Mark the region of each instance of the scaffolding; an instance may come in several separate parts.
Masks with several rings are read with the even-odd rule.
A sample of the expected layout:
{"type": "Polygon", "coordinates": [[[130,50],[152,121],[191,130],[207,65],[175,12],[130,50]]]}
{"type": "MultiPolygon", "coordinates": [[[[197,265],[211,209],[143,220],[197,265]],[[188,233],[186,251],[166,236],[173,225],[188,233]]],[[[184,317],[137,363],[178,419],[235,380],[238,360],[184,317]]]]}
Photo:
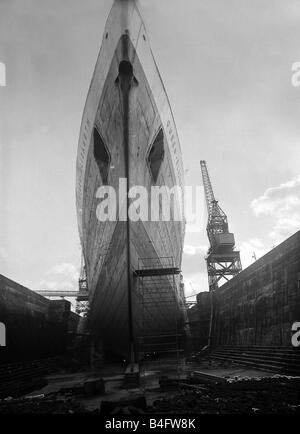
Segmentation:
{"type": "Polygon", "coordinates": [[[179,378],[180,374],[180,366],[183,353],[183,334],[181,333],[180,318],[182,315],[180,309],[182,305],[180,300],[179,281],[180,269],[174,265],[174,260],[172,257],[156,258],[143,258],[139,259],[138,270],[134,273],[138,280],[138,290],[141,314],[140,318],[138,342],[138,356],[140,368],[141,380],[146,389],[146,382],[150,372],[159,370],[162,376],[165,370],[165,372],[179,378]]]}

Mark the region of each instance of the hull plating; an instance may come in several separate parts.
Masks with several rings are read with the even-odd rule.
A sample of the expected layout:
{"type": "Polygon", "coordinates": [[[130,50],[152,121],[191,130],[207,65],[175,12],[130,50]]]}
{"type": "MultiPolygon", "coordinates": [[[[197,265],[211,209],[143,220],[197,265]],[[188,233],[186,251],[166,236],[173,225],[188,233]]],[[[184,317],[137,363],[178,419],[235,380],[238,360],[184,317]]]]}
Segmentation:
{"type": "MultiPolygon", "coordinates": [[[[79,231],[86,264],[91,309],[90,314],[91,333],[95,341],[102,340],[105,344],[123,354],[128,352],[129,329],[128,290],[130,286],[134,338],[140,334],[145,316],[139,284],[133,273],[141,263],[141,258],[151,258],[159,262],[161,257],[172,257],[175,265],[180,268],[184,235],[184,221],[156,222],[147,221],[127,222],[117,220],[102,222],[97,218],[97,207],[100,201],[96,197],[97,190],[105,183],[114,188],[118,197],[119,178],[128,178],[129,188],[133,186],[143,186],[150,192],[152,186],[183,187],[183,175],[181,153],[173,117],[165,91],[151,51],[141,15],[135,1],[115,1],[107,22],[102,45],[89,92],[83,116],[77,160],[77,207],[79,231]],[[149,153],[155,138],[162,131],[164,154],[155,180],[149,164],[149,153]],[[102,171],[95,155],[95,130],[99,133],[107,154],[107,172],[102,171]],[[122,68],[122,63],[132,68],[129,76],[122,68]]],[[[159,288],[157,288],[157,306],[147,313],[151,318],[147,333],[163,333],[174,328],[174,317],[178,313],[174,306],[159,303],[159,288]]],[[[166,277],[163,286],[172,291],[171,279],[166,277]]],[[[176,294],[178,307],[180,303],[179,286],[177,281],[176,294]]],[[[121,202],[117,210],[128,207],[126,201],[121,202]]]]}

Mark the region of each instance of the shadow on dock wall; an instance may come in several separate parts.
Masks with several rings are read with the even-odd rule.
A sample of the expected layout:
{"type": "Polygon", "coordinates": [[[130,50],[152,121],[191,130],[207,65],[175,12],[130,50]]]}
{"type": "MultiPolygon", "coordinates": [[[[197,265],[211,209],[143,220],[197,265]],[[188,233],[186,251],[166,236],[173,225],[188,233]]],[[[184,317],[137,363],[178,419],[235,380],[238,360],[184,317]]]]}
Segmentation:
{"type": "Polygon", "coordinates": [[[76,331],[79,317],[70,310],[71,306],[69,302],[64,300],[51,301],[1,275],[0,276],[0,322],[6,325],[6,347],[0,347],[0,362],[7,361],[21,361],[37,359],[55,356],[64,354],[66,350],[68,331],[76,331]]]}
{"type": "Polygon", "coordinates": [[[209,292],[202,292],[197,295],[197,304],[191,308],[187,311],[191,335],[191,345],[193,351],[198,351],[207,345],[208,341],[208,337],[210,322],[210,309],[211,305],[209,292]]]}

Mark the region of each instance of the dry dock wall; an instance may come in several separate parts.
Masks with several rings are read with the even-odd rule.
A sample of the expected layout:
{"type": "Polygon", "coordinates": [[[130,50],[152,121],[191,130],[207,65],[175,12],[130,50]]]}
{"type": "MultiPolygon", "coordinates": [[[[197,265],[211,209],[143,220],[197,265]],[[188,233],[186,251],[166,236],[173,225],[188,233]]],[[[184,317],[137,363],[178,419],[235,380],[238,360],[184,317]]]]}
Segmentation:
{"type": "Polygon", "coordinates": [[[6,325],[6,347],[0,347],[0,362],[4,361],[29,360],[53,356],[63,354],[66,349],[68,331],[75,331],[80,317],[70,311],[70,302],[63,300],[51,301],[5,277],[0,274],[0,322],[6,325]]]}
{"type": "Polygon", "coordinates": [[[215,295],[215,317],[212,343],[214,346],[225,345],[291,346],[291,328],[293,323],[300,320],[300,231],[299,231],[243,271],[237,276],[219,288],[215,295]]]}
{"type": "Polygon", "coordinates": [[[209,292],[202,292],[197,295],[197,304],[191,308],[187,310],[189,324],[191,335],[192,340],[191,344],[194,351],[198,351],[207,345],[208,341],[208,337],[210,321],[210,313],[211,309],[210,294],[209,292]]]}

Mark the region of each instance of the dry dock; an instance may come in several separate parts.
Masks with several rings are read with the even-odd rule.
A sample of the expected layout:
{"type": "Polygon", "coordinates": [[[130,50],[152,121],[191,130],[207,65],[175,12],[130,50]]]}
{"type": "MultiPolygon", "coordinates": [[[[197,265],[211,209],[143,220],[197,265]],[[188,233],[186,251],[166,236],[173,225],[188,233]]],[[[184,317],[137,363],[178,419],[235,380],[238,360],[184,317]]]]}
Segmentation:
{"type": "Polygon", "coordinates": [[[208,294],[199,294],[197,305],[189,311],[194,351],[189,351],[187,345],[181,354],[154,355],[141,359],[134,370],[119,361],[113,364],[104,358],[95,372],[88,363],[91,348],[86,344],[78,353],[67,338],[71,335],[75,338],[80,318],[70,311],[70,304],[65,301],[51,301],[2,276],[0,280],[0,309],[1,321],[7,325],[7,347],[0,347],[1,398],[12,397],[9,401],[3,399],[0,404],[0,412],[93,412],[114,411],[123,412],[125,407],[148,413],[160,411],[170,413],[175,411],[205,413],[272,413],[277,412],[300,413],[299,382],[300,357],[299,348],[292,345],[292,324],[299,319],[300,294],[299,287],[300,259],[300,231],[291,237],[221,287],[215,294],[215,303],[212,339],[213,347],[202,352],[196,350],[205,344],[208,335],[209,299],[208,294]]]}

